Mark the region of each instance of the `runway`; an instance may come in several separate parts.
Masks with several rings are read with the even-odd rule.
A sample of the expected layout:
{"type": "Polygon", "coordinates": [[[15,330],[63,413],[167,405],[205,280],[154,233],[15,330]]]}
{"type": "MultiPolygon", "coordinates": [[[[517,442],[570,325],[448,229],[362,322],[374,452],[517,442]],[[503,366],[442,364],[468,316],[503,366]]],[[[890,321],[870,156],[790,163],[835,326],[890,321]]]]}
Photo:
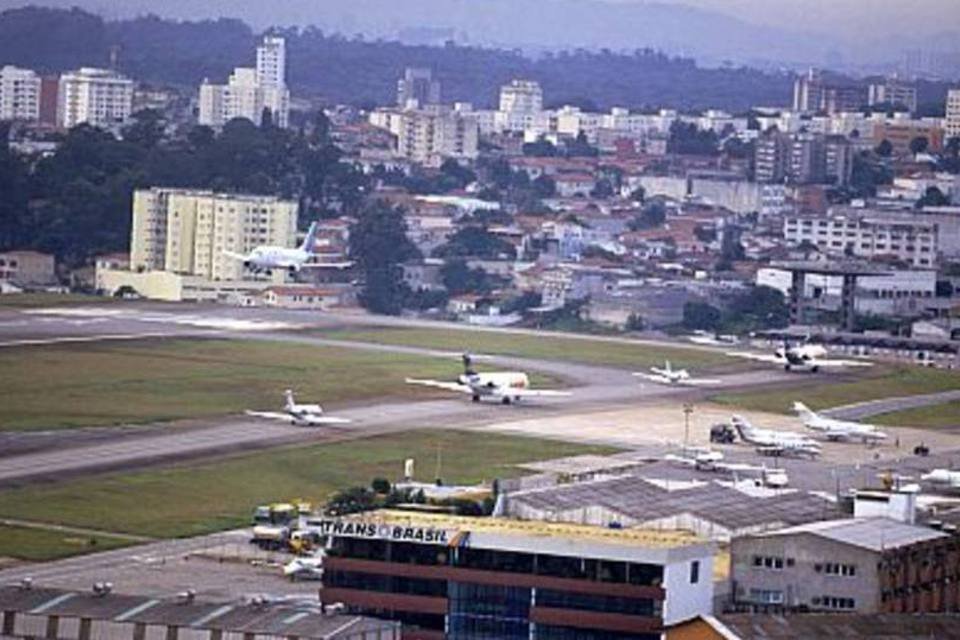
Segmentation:
{"type": "MultiPolygon", "coordinates": [[[[533,421],[564,416],[588,416],[592,413],[676,398],[677,407],[686,399],[702,398],[703,390],[638,382],[628,371],[606,367],[505,356],[487,356],[483,362],[500,367],[543,372],[567,380],[572,386],[570,397],[540,398],[508,408],[492,403],[471,403],[467,397],[361,405],[337,410],[337,414],[354,421],[342,427],[310,428],[242,417],[188,421],[124,428],[82,430],[74,439],[69,431],[0,434],[6,455],[0,458],[0,486],[17,486],[30,481],[65,478],[96,471],[129,468],[287,444],[328,442],[416,428],[479,428],[514,421],[533,421]]],[[[0,314],[0,343],[22,340],[111,340],[123,336],[147,335],[151,338],[206,337],[271,341],[436,357],[451,357],[456,354],[430,349],[333,340],[293,330],[304,326],[344,325],[354,318],[325,316],[314,325],[304,322],[314,316],[297,313],[197,306],[156,309],[156,305],[126,307],[122,308],[72,308],[0,314]]],[[[721,376],[722,383],[710,390],[787,383],[795,378],[779,371],[759,370],[721,376]]]]}

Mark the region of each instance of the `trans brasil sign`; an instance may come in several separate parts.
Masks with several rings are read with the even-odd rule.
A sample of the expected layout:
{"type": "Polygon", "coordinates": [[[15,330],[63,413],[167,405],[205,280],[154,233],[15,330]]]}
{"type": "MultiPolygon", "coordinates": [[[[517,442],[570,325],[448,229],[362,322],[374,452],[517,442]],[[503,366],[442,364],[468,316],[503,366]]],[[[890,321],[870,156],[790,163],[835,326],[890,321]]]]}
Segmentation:
{"type": "Polygon", "coordinates": [[[448,544],[459,531],[429,527],[390,524],[358,520],[340,519],[307,519],[306,528],[318,534],[339,537],[347,537],[438,544],[448,544]]]}

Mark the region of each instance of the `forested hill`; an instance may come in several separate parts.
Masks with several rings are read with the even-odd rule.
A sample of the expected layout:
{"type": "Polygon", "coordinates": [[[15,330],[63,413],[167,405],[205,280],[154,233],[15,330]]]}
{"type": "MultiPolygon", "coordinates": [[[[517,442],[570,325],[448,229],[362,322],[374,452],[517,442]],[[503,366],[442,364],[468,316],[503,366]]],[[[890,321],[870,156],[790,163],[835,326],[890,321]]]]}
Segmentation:
{"type": "MultiPolygon", "coordinates": [[[[430,47],[331,35],[310,28],[282,30],[288,41],[288,79],[296,93],[322,96],[330,101],[359,104],[392,102],[398,77],[406,66],[431,66],[443,84],[444,100],[470,101],[479,106],[493,106],[499,86],[517,76],[541,81],[548,104],[574,103],[606,109],[612,106],[744,109],[753,105],[785,105],[790,101],[792,77],[786,74],[774,75],[750,69],[702,69],[689,59],[672,58],[648,49],[639,41],[635,53],[571,51],[533,60],[513,51],[456,46],[430,47]]],[[[109,22],[85,11],[26,8],[0,12],[0,64],[14,64],[51,72],[87,65],[106,65],[112,47],[119,47],[119,69],[141,81],[192,86],[207,78],[223,82],[234,66],[252,65],[257,34],[239,20],[180,22],[151,17],[109,22]]]]}

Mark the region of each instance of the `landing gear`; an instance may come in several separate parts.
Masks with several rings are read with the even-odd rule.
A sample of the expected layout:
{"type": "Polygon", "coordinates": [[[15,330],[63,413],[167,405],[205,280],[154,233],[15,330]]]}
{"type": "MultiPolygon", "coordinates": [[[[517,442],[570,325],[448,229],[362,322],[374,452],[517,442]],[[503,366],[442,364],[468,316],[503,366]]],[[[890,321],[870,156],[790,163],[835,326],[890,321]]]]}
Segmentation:
{"type": "Polygon", "coordinates": [[[501,402],[502,402],[503,405],[510,405],[511,403],[511,398],[509,397],[503,397],[501,402]]]}
{"type": "Polygon", "coordinates": [[[811,368],[812,373],[818,373],[819,371],[819,366],[816,366],[816,365],[811,368]]]}
{"type": "Polygon", "coordinates": [[[784,367],[784,371],[789,372],[790,372],[792,367],[791,366],[790,364],[785,364],[784,367]]]}
{"type": "Polygon", "coordinates": [[[480,395],[474,394],[472,397],[472,401],[475,403],[479,403],[481,398],[480,399],[480,395]]]}

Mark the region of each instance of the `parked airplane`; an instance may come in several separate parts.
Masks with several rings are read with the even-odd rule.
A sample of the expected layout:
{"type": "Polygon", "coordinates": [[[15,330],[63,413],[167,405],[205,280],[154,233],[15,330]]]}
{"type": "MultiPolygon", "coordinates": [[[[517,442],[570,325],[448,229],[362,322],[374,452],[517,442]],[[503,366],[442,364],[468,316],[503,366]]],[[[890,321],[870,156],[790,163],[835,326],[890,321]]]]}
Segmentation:
{"type": "Polygon", "coordinates": [[[821,367],[861,367],[872,366],[872,363],[859,360],[825,358],[828,354],[826,348],[821,345],[805,343],[800,345],[791,345],[786,339],[781,347],[775,350],[773,354],[760,354],[748,352],[727,352],[727,356],[739,357],[762,362],[767,362],[782,365],[785,371],[800,370],[808,370],[813,373],[818,372],[821,367]]]}
{"type": "Polygon", "coordinates": [[[354,263],[348,261],[331,263],[309,262],[315,255],[314,249],[315,245],[318,223],[314,222],[310,227],[306,237],[298,248],[265,245],[256,247],[247,255],[224,250],[224,254],[232,258],[243,262],[244,267],[254,272],[264,272],[269,273],[276,269],[286,270],[293,274],[305,268],[336,268],[341,269],[349,267],[354,263]]]}
{"type": "Polygon", "coordinates": [[[669,360],[665,364],[664,368],[650,367],[651,373],[636,372],[632,375],[639,377],[658,383],[667,384],[679,384],[692,386],[718,384],[720,380],[708,379],[694,379],[686,369],[673,369],[669,360]]]}
{"type": "Polygon", "coordinates": [[[696,344],[708,346],[728,346],[737,344],[739,340],[738,336],[727,334],[722,334],[701,330],[696,330],[688,338],[689,341],[696,344]]]}
{"type": "Polygon", "coordinates": [[[470,354],[462,354],[464,373],[453,382],[424,379],[407,378],[406,383],[419,385],[470,394],[475,403],[486,397],[498,399],[503,404],[509,404],[527,397],[544,396],[554,397],[561,396],[570,396],[568,392],[552,390],[531,390],[528,375],[522,372],[488,372],[478,373],[473,368],[470,354]]]}
{"type": "Polygon", "coordinates": [[[757,428],[748,422],[744,417],[734,415],[731,421],[733,426],[743,441],[753,445],[757,448],[758,452],[773,455],[805,455],[814,457],[820,454],[821,446],[818,442],[800,433],[757,428]]]}
{"type": "Polygon", "coordinates": [[[302,426],[314,426],[344,424],[352,421],[348,419],[324,415],[322,407],[317,404],[299,404],[295,402],[293,391],[288,389],[284,392],[286,400],[283,412],[272,412],[250,411],[245,412],[248,416],[270,419],[288,421],[292,424],[302,426]]]}
{"type": "Polygon", "coordinates": [[[833,441],[858,439],[864,442],[883,440],[887,438],[887,434],[879,430],[875,426],[856,422],[831,418],[814,412],[801,402],[794,402],[793,408],[807,428],[820,433],[829,440],[833,441]]]}
{"type": "Polygon", "coordinates": [[[706,449],[688,449],[679,454],[668,454],[664,456],[664,460],[701,471],[723,473],[728,473],[737,478],[743,475],[755,476],[757,485],[772,488],[785,488],[789,482],[785,469],[771,468],[743,463],[724,462],[723,452],[706,449]]]}
{"type": "Polygon", "coordinates": [[[960,471],[950,470],[942,468],[932,469],[929,473],[920,476],[922,480],[937,484],[946,485],[951,488],[960,488],[960,471]]]}

